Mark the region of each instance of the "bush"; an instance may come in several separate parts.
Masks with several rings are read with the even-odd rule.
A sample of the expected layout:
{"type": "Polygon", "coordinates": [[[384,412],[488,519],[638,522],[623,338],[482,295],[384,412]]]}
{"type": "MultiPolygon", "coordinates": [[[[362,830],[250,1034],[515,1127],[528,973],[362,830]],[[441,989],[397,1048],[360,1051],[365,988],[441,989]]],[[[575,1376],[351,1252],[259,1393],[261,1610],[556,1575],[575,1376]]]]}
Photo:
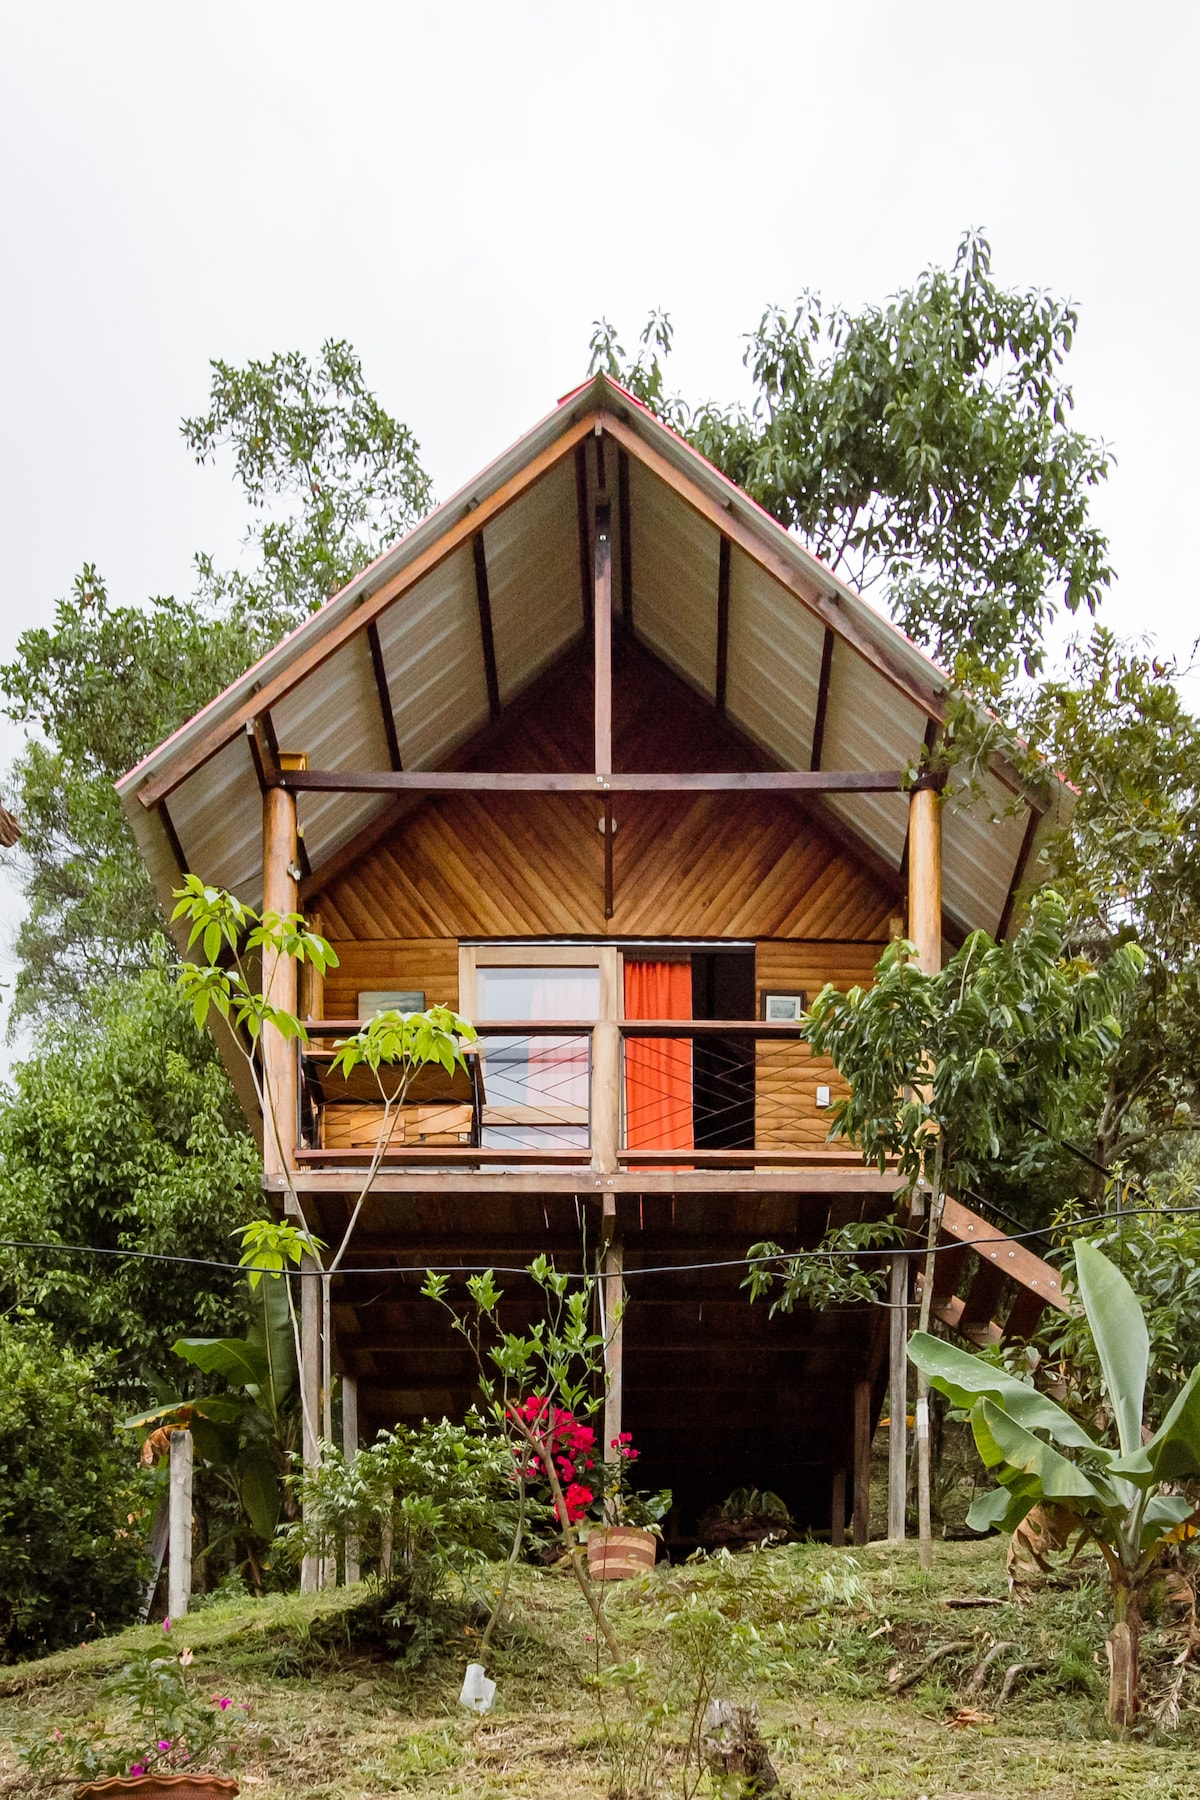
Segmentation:
{"type": "Polygon", "coordinates": [[[287,1528],[290,1552],[335,1555],[348,1539],[356,1541],[362,1567],[377,1573],[385,1588],[401,1589],[406,1603],[415,1614],[427,1615],[450,1587],[458,1588],[491,1561],[508,1554],[517,1519],[517,1493],[512,1450],[473,1410],[461,1426],[442,1421],[384,1431],[350,1463],[335,1447],[325,1446],[319,1468],[301,1473],[299,1494],[303,1519],[287,1528]]]}
{"type": "Polygon", "coordinates": [[[100,1391],[108,1372],[97,1363],[56,1345],[49,1329],[32,1321],[0,1319],[0,1631],[0,1662],[36,1655],[89,1638],[127,1622],[136,1610],[141,1590],[145,1528],[144,1485],[138,1475],[132,1439],[116,1440],[116,1417],[100,1391]]]}

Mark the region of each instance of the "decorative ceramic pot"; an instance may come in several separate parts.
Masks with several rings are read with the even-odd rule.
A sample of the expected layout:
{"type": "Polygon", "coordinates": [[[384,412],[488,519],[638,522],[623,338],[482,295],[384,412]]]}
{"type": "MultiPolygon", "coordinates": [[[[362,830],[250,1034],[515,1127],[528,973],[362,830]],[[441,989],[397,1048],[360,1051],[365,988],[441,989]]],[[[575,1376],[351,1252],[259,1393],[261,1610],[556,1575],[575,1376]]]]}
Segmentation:
{"type": "Polygon", "coordinates": [[[123,1800],[127,1796],[132,1800],[231,1800],[239,1794],[238,1783],[233,1778],[201,1773],[165,1773],[139,1776],[112,1777],[82,1784],[75,1789],[75,1800],[123,1800]]]}
{"type": "Polygon", "coordinates": [[[636,1528],[619,1526],[594,1528],[589,1534],[587,1545],[589,1574],[595,1581],[608,1581],[624,1579],[639,1575],[653,1569],[656,1560],[658,1540],[654,1533],[636,1528]]]}

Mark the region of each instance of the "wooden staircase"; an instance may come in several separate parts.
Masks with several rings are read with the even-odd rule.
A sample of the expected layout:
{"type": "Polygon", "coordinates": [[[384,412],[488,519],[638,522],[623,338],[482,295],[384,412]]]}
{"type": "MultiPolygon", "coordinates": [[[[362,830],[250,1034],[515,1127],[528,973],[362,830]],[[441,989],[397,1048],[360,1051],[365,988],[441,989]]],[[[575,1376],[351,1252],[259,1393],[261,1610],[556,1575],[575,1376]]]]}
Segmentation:
{"type": "MultiPolygon", "coordinates": [[[[1069,1313],[1071,1306],[1063,1292],[1058,1272],[1036,1254],[954,1199],[945,1199],[935,1261],[932,1316],[978,1347],[1027,1336],[1035,1329],[1046,1305],[1069,1313]]],[[[918,1272],[915,1294],[919,1300],[923,1276],[918,1272]]]]}

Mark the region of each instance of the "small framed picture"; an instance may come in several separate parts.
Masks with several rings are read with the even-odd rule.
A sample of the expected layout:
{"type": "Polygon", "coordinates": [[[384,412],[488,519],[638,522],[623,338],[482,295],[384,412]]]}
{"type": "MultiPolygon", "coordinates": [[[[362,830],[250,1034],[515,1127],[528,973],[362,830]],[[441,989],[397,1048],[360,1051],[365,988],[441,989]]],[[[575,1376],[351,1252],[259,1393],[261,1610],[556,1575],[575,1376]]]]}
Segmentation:
{"type": "Polygon", "coordinates": [[[380,1011],[394,1011],[408,1013],[424,1011],[426,997],[424,991],[387,990],[359,991],[357,998],[359,1019],[367,1021],[380,1011]]]}
{"type": "Polygon", "coordinates": [[[807,1008],[807,993],[800,990],[773,990],[763,992],[761,996],[761,1015],[764,1022],[795,1023],[807,1008]]]}

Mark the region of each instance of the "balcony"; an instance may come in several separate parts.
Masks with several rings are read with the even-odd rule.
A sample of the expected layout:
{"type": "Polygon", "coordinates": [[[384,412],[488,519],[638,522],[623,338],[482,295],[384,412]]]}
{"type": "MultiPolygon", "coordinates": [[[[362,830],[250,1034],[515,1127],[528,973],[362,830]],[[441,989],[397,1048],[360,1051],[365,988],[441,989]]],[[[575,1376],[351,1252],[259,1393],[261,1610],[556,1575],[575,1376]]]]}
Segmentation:
{"type": "MultiPolygon", "coordinates": [[[[620,1190],[796,1188],[889,1191],[895,1180],[864,1168],[856,1151],[827,1145],[828,1101],[838,1093],[836,1076],[813,1060],[795,1025],[746,1020],[533,1021],[488,1021],[465,1052],[465,1071],[420,1070],[391,1116],[379,1180],[389,1188],[515,1186],[563,1191],[595,1187],[620,1190]]],[[[300,1135],[295,1170],[315,1178],[303,1185],[351,1187],[378,1155],[385,1114],[373,1074],[361,1067],[348,1080],[333,1071],[334,1042],[359,1029],[356,1019],[309,1022],[309,1043],[301,1048],[300,1135]]]]}

